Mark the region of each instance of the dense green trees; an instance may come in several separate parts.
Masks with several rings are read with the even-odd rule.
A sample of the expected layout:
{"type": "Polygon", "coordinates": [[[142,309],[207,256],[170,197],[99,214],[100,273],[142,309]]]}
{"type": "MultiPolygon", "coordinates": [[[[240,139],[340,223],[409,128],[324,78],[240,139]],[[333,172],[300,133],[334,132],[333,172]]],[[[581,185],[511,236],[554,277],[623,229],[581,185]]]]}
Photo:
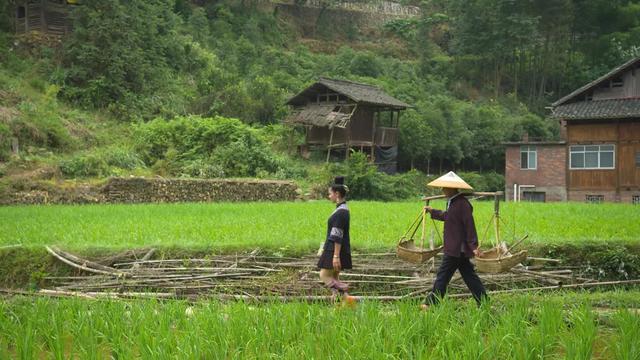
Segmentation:
{"type": "MultiPolygon", "coordinates": [[[[504,165],[502,142],[519,139],[525,131],[534,137],[550,139],[558,136],[557,124],[546,119],[545,105],[640,52],[640,2],[636,0],[434,0],[423,2],[423,18],[394,20],[383,25],[375,36],[386,37],[383,43],[343,23],[344,19],[324,15],[319,25],[332,29],[330,35],[312,31],[330,45],[325,48],[300,39],[302,31],[293,23],[256,7],[252,2],[165,0],[86,0],[75,8],[75,29],[60,51],[43,51],[41,89],[56,89],[55,94],[71,103],[94,109],[106,109],[118,119],[147,125],[137,125],[136,150],[149,166],[161,172],[194,176],[253,176],[259,173],[284,174],[291,170],[249,127],[242,127],[244,134],[214,151],[215,145],[184,145],[184,140],[168,139],[166,149],[147,148],[161,143],[140,141],[140,131],[183,134],[189,121],[208,130],[208,123],[243,122],[256,128],[280,122],[287,113],[286,100],[320,76],[343,78],[378,85],[390,94],[415,106],[400,118],[400,169],[416,168],[430,174],[448,169],[488,171],[501,171],[504,165]],[[249,149],[245,158],[240,150],[249,149]]],[[[38,129],[38,134],[49,134],[32,143],[37,146],[72,150],[76,147],[61,121],[45,107],[32,108],[26,101],[21,104],[21,118],[0,124],[0,145],[6,147],[8,136],[20,136],[19,129],[38,129]],[[30,118],[47,119],[38,124],[30,118]],[[18,128],[20,121],[30,123],[18,128]]],[[[102,170],[119,161],[105,159],[106,167],[82,153],[66,164],[69,173],[80,172],[85,163],[102,170]]],[[[0,7],[0,29],[9,30],[11,10],[0,7]]],[[[10,52],[11,43],[0,38],[0,61],[10,52]]]]}
{"type": "Polygon", "coordinates": [[[184,42],[178,37],[179,18],[172,10],[173,0],[139,0],[131,1],[109,0],[87,0],[81,5],[74,8],[75,23],[73,35],[66,41],[63,56],[65,74],[62,95],[71,102],[103,108],[108,108],[120,116],[129,117],[151,113],[162,113],[164,108],[172,106],[166,103],[176,100],[170,94],[176,88],[175,73],[186,65],[186,59],[184,42]]]}
{"type": "Polygon", "coordinates": [[[640,3],[636,0],[553,0],[514,1],[510,0],[454,0],[433,2],[429,4],[447,12],[451,19],[451,41],[448,45],[455,60],[456,74],[478,87],[491,86],[495,97],[505,93],[510,93],[526,102],[536,111],[541,113],[548,102],[556,99],[627,60],[640,54],[640,3]]]}
{"type": "Polygon", "coordinates": [[[3,1],[0,5],[0,31],[4,32],[8,32],[12,31],[11,21],[11,17],[13,13],[13,10],[11,1],[3,1]]]}

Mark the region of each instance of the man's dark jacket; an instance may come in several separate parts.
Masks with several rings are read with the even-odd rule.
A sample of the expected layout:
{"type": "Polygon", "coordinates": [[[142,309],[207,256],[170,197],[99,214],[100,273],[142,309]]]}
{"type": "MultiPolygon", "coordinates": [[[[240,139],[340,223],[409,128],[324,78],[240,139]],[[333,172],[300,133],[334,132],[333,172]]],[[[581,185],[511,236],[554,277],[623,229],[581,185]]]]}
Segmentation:
{"type": "Polygon", "coordinates": [[[460,257],[462,251],[466,257],[473,258],[473,252],[478,246],[478,238],[472,213],[473,207],[464,195],[460,194],[451,198],[447,211],[443,211],[434,209],[431,212],[431,218],[442,221],[444,221],[444,253],[449,256],[460,257]]]}

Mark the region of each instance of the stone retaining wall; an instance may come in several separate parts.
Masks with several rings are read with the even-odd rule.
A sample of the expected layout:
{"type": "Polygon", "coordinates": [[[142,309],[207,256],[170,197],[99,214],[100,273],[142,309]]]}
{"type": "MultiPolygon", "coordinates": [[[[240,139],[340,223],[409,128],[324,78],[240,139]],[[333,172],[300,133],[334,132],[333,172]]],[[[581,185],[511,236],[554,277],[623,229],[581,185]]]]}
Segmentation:
{"type": "Polygon", "coordinates": [[[26,188],[3,194],[0,198],[0,205],[65,204],[115,203],[146,203],[169,202],[225,202],[248,201],[292,201],[299,198],[298,187],[292,181],[238,180],[216,179],[211,180],[189,179],[132,178],[110,178],[105,185],[83,185],[70,186],[69,184],[57,186],[50,183],[32,183],[26,188]]]}
{"type": "Polygon", "coordinates": [[[172,202],[209,202],[232,201],[293,201],[298,197],[297,186],[291,181],[237,180],[230,180],[222,179],[208,180],[186,179],[157,179],[135,178],[111,178],[101,191],[105,198],[106,202],[125,203],[172,202]]]}
{"type": "MultiPolygon", "coordinates": [[[[378,0],[380,1],[368,1],[364,2],[352,1],[340,1],[332,3],[329,7],[333,9],[338,9],[363,12],[378,15],[385,15],[395,17],[417,17],[421,15],[421,11],[419,7],[415,6],[409,6],[390,1],[378,0]]],[[[326,3],[322,0],[304,0],[304,2],[299,2],[299,4],[305,7],[322,8],[327,7],[326,3]]],[[[281,4],[294,5],[297,3],[291,0],[272,0],[272,2],[281,4]]]]}
{"type": "Polygon", "coordinates": [[[345,1],[335,2],[327,6],[320,0],[251,0],[252,4],[263,11],[276,14],[277,16],[295,24],[301,29],[304,36],[311,36],[319,30],[317,23],[321,15],[330,19],[331,24],[341,26],[354,26],[360,29],[372,28],[379,29],[385,22],[397,19],[416,18],[421,16],[421,11],[419,7],[402,5],[391,1],[345,1]]]}

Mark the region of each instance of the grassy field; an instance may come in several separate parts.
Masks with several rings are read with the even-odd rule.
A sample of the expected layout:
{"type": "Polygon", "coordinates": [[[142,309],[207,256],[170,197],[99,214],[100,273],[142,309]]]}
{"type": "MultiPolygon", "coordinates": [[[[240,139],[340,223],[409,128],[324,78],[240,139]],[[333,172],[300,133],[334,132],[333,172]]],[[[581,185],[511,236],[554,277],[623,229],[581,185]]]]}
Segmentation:
{"type": "Polygon", "coordinates": [[[625,307],[638,306],[639,291],[615,293],[533,296],[511,296],[493,299],[490,305],[479,309],[471,302],[447,301],[425,313],[417,311],[417,303],[405,302],[391,304],[363,303],[354,308],[337,307],[325,304],[271,303],[257,306],[240,302],[227,303],[207,302],[194,305],[177,301],[160,302],[150,301],[91,301],[76,299],[35,299],[18,297],[0,301],[0,358],[39,358],[126,359],[137,358],[170,359],[233,359],[237,358],[330,359],[334,358],[371,359],[520,359],[547,358],[586,359],[638,359],[640,352],[640,316],[625,307]],[[614,308],[603,311],[598,306],[601,301],[614,308]]]}
{"type": "MultiPolygon", "coordinates": [[[[22,297],[0,298],[0,358],[107,359],[151,358],[156,359],[242,359],[247,358],[328,359],[531,359],[535,358],[598,359],[640,359],[640,315],[640,290],[601,293],[573,292],[543,295],[497,295],[479,310],[472,301],[447,300],[425,313],[417,311],[417,302],[404,301],[393,303],[365,302],[351,308],[318,303],[289,303],[199,302],[195,304],[182,301],[100,301],[22,297]]],[[[284,252],[314,251],[324,238],[326,219],[335,207],[327,201],[287,203],[162,204],[134,205],[38,206],[0,207],[0,246],[19,244],[33,248],[45,244],[55,244],[74,249],[102,247],[115,249],[148,246],[157,246],[246,251],[257,247],[284,252]]],[[[509,239],[529,233],[529,244],[580,244],[586,242],[640,243],[640,207],[631,205],[558,203],[548,204],[503,204],[503,237],[509,239]]],[[[355,250],[390,249],[420,211],[421,202],[355,202],[350,202],[352,214],[352,239],[355,250]]],[[[492,202],[474,202],[477,227],[482,241],[488,245],[493,239],[492,229],[486,241],[483,235],[493,211],[492,202]]],[[[434,207],[442,208],[445,202],[435,202],[434,207]]]]}
{"type": "MultiPolygon", "coordinates": [[[[182,204],[47,206],[22,206],[0,207],[0,246],[19,244],[30,246],[56,244],[70,248],[104,247],[111,248],[127,248],[151,245],[173,247],[229,249],[250,249],[258,247],[276,250],[309,251],[315,249],[324,238],[326,221],[335,206],[327,201],[287,203],[216,203],[182,204]]],[[[501,208],[504,222],[502,237],[509,240],[529,233],[528,243],[554,244],[591,242],[617,242],[640,243],[640,206],[620,204],[544,203],[503,203],[501,208]]],[[[422,208],[420,202],[372,202],[354,201],[350,203],[352,221],[352,245],[357,250],[370,250],[391,248],[422,208]]],[[[494,207],[492,202],[478,202],[474,203],[477,230],[483,244],[489,245],[493,238],[493,229],[488,230],[488,241],[483,237],[494,207]]],[[[434,207],[442,208],[445,202],[435,202],[434,207]]]]}

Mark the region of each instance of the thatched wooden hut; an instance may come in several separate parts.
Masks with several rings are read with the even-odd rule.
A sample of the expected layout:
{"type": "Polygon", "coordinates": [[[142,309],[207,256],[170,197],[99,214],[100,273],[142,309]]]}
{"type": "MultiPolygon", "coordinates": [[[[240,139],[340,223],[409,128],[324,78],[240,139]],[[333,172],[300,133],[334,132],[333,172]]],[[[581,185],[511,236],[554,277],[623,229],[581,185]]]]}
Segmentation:
{"type": "Polygon", "coordinates": [[[287,103],[293,107],[292,114],[285,119],[286,124],[305,126],[306,132],[306,146],[327,149],[327,161],[332,150],[343,150],[348,157],[350,149],[370,152],[371,159],[387,171],[395,171],[395,165],[398,141],[398,124],[401,111],[411,106],[392,97],[378,87],[349,81],[321,78],[319,80],[290,99],[287,103]]]}
{"type": "Polygon", "coordinates": [[[72,31],[72,21],[70,17],[70,11],[71,7],[77,4],[79,0],[19,0],[15,2],[15,16],[14,20],[16,33],[24,33],[34,31],[56,35],[65,35],[72,31]]]}

